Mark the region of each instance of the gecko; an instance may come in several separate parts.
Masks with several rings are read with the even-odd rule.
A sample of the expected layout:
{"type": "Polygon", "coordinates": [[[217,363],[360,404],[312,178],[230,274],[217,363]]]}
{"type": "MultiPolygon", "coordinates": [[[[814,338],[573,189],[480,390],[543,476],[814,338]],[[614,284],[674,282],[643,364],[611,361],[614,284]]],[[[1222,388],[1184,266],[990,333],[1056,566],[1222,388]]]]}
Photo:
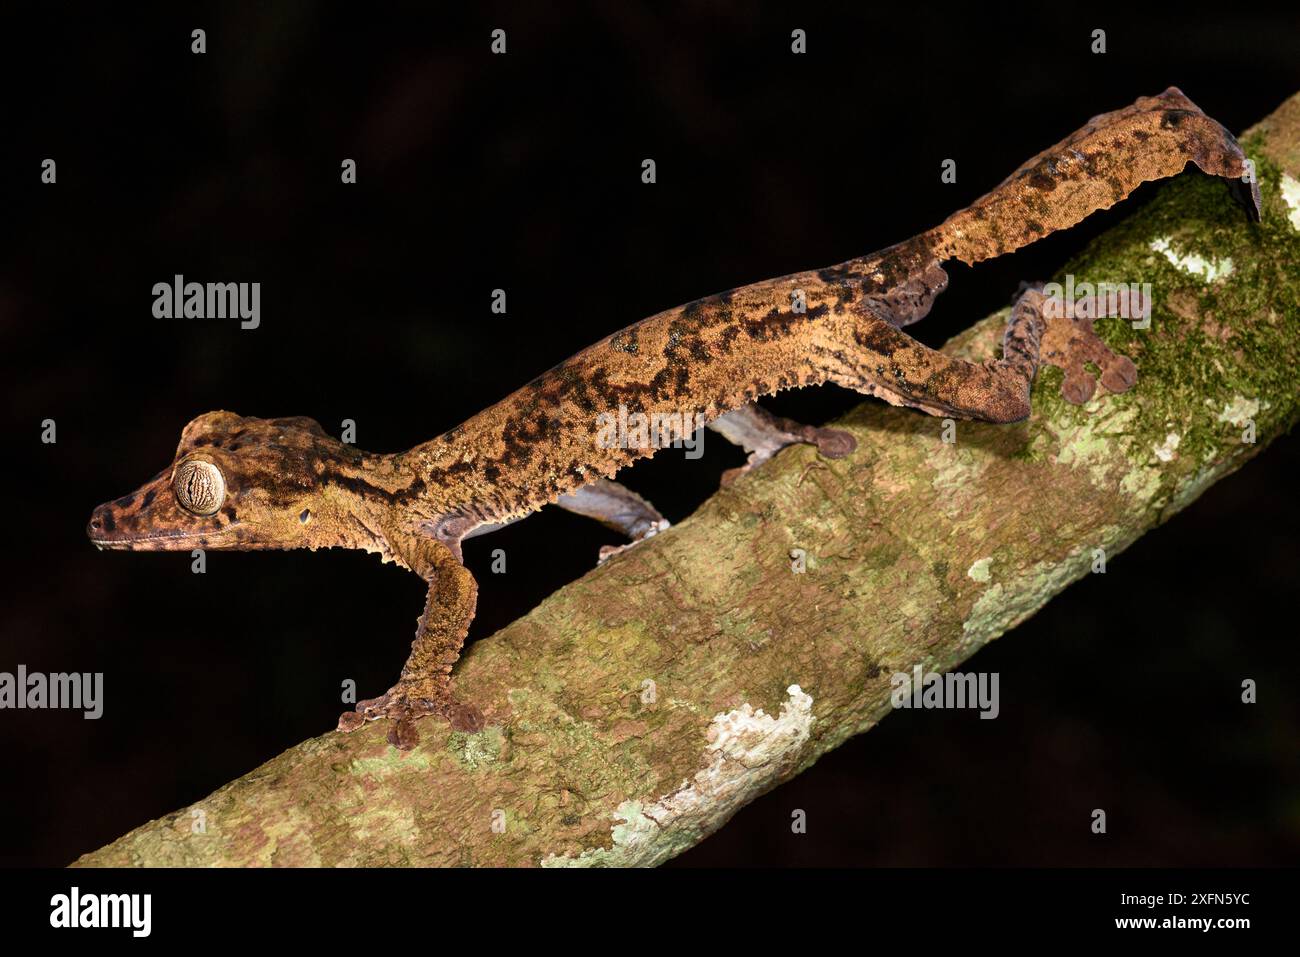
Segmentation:
{"type": "MultiPolygon", "coordinates": [[[[949,279],[942,264],[952,258],[969,265],[1013,251],[1121,201],[1141,183],[1178,174],[1190,163],[1231,183],[1253,218],[1259,217],[1259,192],[1240,147],[1229,132],[1174,88],[1100,116],[1020,166],[1002,184],[934,227],[894,246],[835,265],[758,282],[659,312],[600,340],[456,427],[403,453],[369,453],[335,439],[310,417],[255,418],[220,410],[200,415],[184,427],[172,462],[134,492],[94,508],[86,533],[101,550],[362,548],[419,575],[427,584],[427,596],[408,658],[392,688],[339,717],[341,732],[387,718],[389,743],[404,751],[418,743],[417,719],[439,715],[455,730],[481,730],[485,712],[456,696],[452,673],[476,610],[477,583],[462,561],[461,543],[552,505],[603,521],[637,544],[668,526],[650,503],[612,479],[619,470],[685,436],[675,422],[702,422],[749,452],[748,469],[794,443],[813,443],[824,458],[848,457],[856,447],[851,433],[776,419],[754,401],[779,390],[831,383],[932,415],[1010,424],[1027,417],[1042,341],[1052,332],[1040,285],[1024,287],[1010,312],[1000,358],[978,363],[948,356],[913,339],[902,328],[924,317],[949,279]],[[615,414],[658,426],[611,442],[608,425],[615,414]]],[[[1112,375],[1118,391],[1132,384],[1134,374],[1112,375]]],[[[1099,338],[1080,345],[1096,360],[1099,338]]]]}

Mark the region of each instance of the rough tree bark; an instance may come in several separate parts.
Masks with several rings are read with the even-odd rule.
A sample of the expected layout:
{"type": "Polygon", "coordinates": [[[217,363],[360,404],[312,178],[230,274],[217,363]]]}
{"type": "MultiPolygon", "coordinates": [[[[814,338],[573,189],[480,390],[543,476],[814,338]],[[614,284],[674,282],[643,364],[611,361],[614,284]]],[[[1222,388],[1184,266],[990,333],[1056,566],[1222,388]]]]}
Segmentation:
{"type": "MultiPolygon", "coordinates": [[[[1090,570],[1096,548],[1112,557],[1291,427],[1300,413],[1300,94],[1242,138],[1257,166],[1264,203],[1263,223],[1251,226],[1217,181],[1191,172],[1162,184],[1148,202],[1062,269],[1080,281],[1151,282],[1155,298],[1151,328],[1137,331],[1118,318],[1097,323],[1103,339],[1139,367],[1137,387],[1074,407],[1061,399],[1061,370],[1046,367],[1035,384],[1031,420],[1011,426],[959,423],[954,445],[941,441],[941,420],[870,401],[838,423],[858,437],[857,453],[834,462],[798,446],[716,494],[691,518],[559,591],[522,619],[474,646],[457,670],[461,693],[477,702],[497,702],[484,731],[470,736],[426,720],[418,749],[404,754],[387,745],[382,726],[307,740],[190,807],[143,826],[76,863],[94,865],[652,865],[679,853],[721,826],[737,809],[889,714],[892,673],[950,670],[1090,570]],[[206,833],[191,833],[193,809],[205,811],[206,833]],[[804,573],[793,571],[795,549],[806,553],[804,573]]],[[[995,356],[1006,316],[1002,312],[952,340],[946,350],[974,358],[995,356]]]]}

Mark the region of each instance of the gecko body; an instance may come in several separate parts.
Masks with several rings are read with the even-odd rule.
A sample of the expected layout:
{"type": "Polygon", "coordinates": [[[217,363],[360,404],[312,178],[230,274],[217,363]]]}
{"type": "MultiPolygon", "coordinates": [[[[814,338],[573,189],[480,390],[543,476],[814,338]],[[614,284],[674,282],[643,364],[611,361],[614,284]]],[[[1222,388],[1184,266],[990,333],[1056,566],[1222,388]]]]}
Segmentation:
{"type": "Polygon", "coordinates": [[[773,419],[752,402],[782,389],[833,383],[931,414],[1009,423],[1026,417],[1045,324],[1040,290],[1027,289],[1011,311],[1001,359],[975,364],[928,349],[901,329],[924,316],[948,280],[941,263],[952,258],[970,264],[1009,252],[1116,203],[1142,182],[1176,174],[1191,161],[1208,173],[1238,180],[1248,168],[1236,140],[1174,88],[1101,117],[1023,165],[999,187],[933,228],[896,246],[837,265],[758,282],[658,313],[595,343],[452,430],[406,452],[374,455],[343,444],[306,417],[262,419],[215,411],[197,417],[184,428],[173,462],[137,491],[94,509],[87,531],[96,546],[121,550],[353,548],[371,551],[420,575],[429,587],[410,657],[393,689],[340,718],[340,729],[353,730],[368,720],[392,718],[389,740],[402,749],[415,745],[415,719],[435,713],[462,730],[481,727],[483,713],[454,697],[450,675],[474,614],[477,588],[461,561],[460,541],[556,504],[623,530],[635,540],[666,525],[647,502],[610,480],[618,471],[682,434],[651,443],[615,444],[600,440],[601,419],[622,408],[667,421],[702,420],[751,451],[751,463],[792,442],[814,442],[827,457],[847,455],[854,447],[849,434],[773,419]]]}

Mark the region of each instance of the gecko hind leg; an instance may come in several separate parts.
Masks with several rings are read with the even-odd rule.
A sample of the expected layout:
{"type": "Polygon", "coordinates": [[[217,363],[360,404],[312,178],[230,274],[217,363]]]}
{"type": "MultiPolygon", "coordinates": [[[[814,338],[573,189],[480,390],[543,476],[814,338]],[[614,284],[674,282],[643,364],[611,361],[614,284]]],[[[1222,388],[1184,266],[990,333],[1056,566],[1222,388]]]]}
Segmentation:
{"type": "Polygon", "coordinates": [[[617,482],[604,478],[599,479],[559,498],[556,504],[565,510],[594,519],[628,538],[629,542],[620,546],[603,546],[600,551],[598,562],[602,564],[611,557],[632,547],[668,528],[670,524],[654,506],[640,495],[617,482]]]}
{"type": "Polygon", "coordinates": [[[820,454],[828,458],[841,458],[853,452],[857,442],[850,432],[831,428],[807,426],[788,419],[773,415],[755,403],[749,403],[719,417],[708,424],[708,428],[717,432],[730,442],[743,448],[749,455],[745,465],[723,472],[721,484],[727,486],[740,475],[772,457],[783,448],[796,444],[815,444],[820,454]]]}
{"type": "Polygon", "coordinates": [[[1025,288],[1013,305],[1003,338],[1002,358],[979,363],[949,356],[912,339],[894,325],[869,313],[861,316],[849,332],[839,334],[834,348],[825,352],[829,380],[862,393],[881,397],[893,404],[914,407],[933,415],[1006,423],[1027,419],[1031,411],[1030,391],[1040,360],[1040,346],[1046,326],[1042,288],[1035,285],[1025,288]]]}

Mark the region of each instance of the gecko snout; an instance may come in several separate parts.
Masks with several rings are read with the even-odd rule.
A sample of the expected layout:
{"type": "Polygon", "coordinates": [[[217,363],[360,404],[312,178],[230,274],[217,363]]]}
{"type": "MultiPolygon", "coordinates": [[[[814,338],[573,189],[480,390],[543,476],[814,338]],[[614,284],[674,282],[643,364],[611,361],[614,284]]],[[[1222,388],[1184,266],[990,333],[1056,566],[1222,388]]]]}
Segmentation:
{"type": "Polygon", "coordinates": [[[115,542],[119,528],[119,524],[111,504],[105,504],[95,507],[86,526],[86,533],[89,539],[100,548],[111,547],[115,542]]]}
{"type": "Polygon", "coordinates": [[[86,529],[88,537],[94,539],[106,531],[111,531],[115,523],[110,513],[102,504],[93,510],[86,529]]]}
{"type": "MultiPolygon", "coordinates": [[[[93,509],[86,525],[86,533],[91,542],[101,549],[128,550],[156,550],[169,547],[169,531],[181,531],[155,521],[160,511],[154,503],[161,495],[160,476],[141,490],[99,505],[93,509]]],[[[180,539],[176,538],[176,547],[180,546],[180,539]]]]}

